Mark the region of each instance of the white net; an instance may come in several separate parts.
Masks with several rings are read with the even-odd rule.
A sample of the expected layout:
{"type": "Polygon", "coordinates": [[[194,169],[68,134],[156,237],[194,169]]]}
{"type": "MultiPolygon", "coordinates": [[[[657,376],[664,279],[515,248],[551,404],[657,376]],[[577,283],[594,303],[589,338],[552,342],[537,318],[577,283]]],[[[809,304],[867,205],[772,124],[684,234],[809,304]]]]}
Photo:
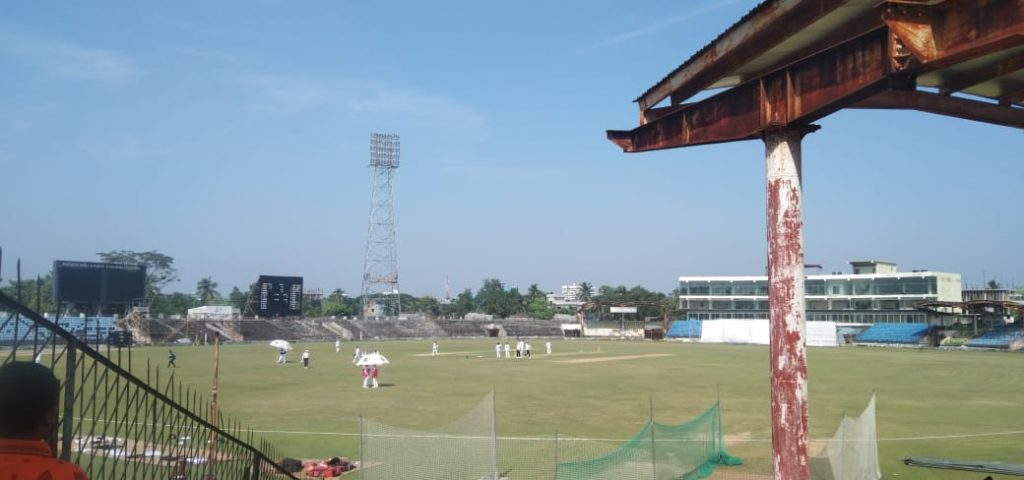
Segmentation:
{"type": "Polygon", "coordinates": [[[878,461],[875,410],[875,399],[873,395],[867,406],[859,417],[853,418],[844,416],[836,433],[828,442],[823,454],[827,457],[828,471],[822,469],[814,473],[814,478],[830,478],[836,480],[877,480],[882,477],[878,461]]]}
{"type": "Polygon", "coordinates": [[[362,479],[428,478],[433,479],[475,479],[494,478],[496,469],[496,448],[494,432],[494,401],[492,392],[467,414],[447,425],[431,431],[422,431],[396,427],[365,418],[362,423],[362,479]]]}

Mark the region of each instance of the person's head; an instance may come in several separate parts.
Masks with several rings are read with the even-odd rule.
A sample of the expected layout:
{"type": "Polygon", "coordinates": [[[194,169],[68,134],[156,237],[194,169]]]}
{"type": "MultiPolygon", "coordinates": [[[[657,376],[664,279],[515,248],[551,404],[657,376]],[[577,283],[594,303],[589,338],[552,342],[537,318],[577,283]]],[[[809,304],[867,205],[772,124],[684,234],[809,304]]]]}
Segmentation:
{"type": "Polygon", "coordinates": [[[0,366],[0,438],[7,438],[37,440],[46,438],[55,424],[55,413],[58,403],[60,384],[51,371],[44,366],[30,362],[19,362],[15,361],[0,366]]]}

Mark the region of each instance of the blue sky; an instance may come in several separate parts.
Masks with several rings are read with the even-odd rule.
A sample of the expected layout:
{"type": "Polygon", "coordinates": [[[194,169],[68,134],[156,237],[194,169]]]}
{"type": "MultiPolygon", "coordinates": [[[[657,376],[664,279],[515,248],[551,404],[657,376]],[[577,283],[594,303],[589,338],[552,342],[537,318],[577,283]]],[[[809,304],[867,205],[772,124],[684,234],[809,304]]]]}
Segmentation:
{"type": "MultiPolygon", "coordinates": [[[[605,139],[605,130],[636,127],[639,115],[632,100],[755,5],[751,0],[541,2],[267,1],[237,2],[3,2],[0,7],[0,169],[8,211],[0,219],[4,279],[13,277],[13,259],[20,256],[26,276],[47,272],[55,259],[96,260],[96,252],[118,249],[156,250],[174,257],[182,280],[171,288],[190,292],[199,278],[211,275],[223,292],[250,284],[260,274],[302,275],[307,286],[360,292],[369,200],[368,137],[374,131],[400,133],[403,157],[394,182],[399,265],[403,292],[441,296],[446,275],[454,293],[494,277],[525,290],[532,282],[549,291],[576,280],[670,291],[679,275],[760,274],[766,264],[763,145],[757,141],[627,155],[605,139]]],[[[847,111],[829,117],[804,142],[806,260],[830,271],[848,271],[847,260],[882,259],[897,262],[901,268],[961,272],[967,285],[993,278],[1005,284],[1024,283],[1020,186],[1024,176],[1022,131],[912,112],[847,111]]]]}

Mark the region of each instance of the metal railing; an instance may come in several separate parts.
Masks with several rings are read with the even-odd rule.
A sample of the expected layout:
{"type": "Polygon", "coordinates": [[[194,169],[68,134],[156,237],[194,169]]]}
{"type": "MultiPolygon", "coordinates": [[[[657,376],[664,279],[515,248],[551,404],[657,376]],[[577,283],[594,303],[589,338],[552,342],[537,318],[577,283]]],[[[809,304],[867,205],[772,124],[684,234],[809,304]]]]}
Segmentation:
{"type": "Polygon", "coordinates": [[[0,349],[3,364],[18,360],[28,360],[48,366],[62,384],[58,424],[50,439],[51,448],[59,458],[76,463],[93,479],[164,478],[174,480],[199,479],[224,479],[295,478],[272,459],[279,458],[272,446],[236,421],[228,420],[197,391],[175,381],[173,374],[162,380],[159,369],[147,365],[142,379],[131,373],[131,349],[106,345],[106,354],[100,353],[99,338],[94,347],[0,291],[0,305],[10,313],[0,319],[0,334],[6,336],[0,349]]]}

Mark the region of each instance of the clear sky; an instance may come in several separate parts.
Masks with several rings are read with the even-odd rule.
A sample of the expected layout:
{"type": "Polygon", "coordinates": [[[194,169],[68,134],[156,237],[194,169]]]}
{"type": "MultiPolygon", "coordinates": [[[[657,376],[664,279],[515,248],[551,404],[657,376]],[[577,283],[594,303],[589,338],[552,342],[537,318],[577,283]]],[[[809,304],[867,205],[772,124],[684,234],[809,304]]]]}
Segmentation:
{"type": "MultiPolygon", "coordinates": [[[[493,277],[524,290],[533,282],[549,292],[575,280],[671,291],[680,275],[763,274],[766,262],[763,144],[755,141],[627,155],[605,139],[605,130],[635,128],[639,116],[633,99],[755,6],[754,0],[566,1],[203,1],[161,2],[0,2],[0,175],[6,207],[0,221],[4,279],[13,278],[13,259],[20,256],[26,276],[48,272],[54,259],[97,260],[96,252],[118,249],[159,251],[174,257],[182,280],[171,289],[190,292],[199,278],[211,275],[223,292],[252,283],[259,274],[302,275],[308,286],[360,293],[369,202],[368,136],[373,131],[400,133],[403,151],[394,184],[400,279],[404,293],[442,295],[446,275],[453,294],[493,277]]],[[[849,260],[879,259],[897,262],[901,268],[960,272],[969,286],[991,278],[1006,284],[1024,284],[1024,225],[1021,221],[1024,137],[1022,131],[913,112],[848,111],[821,120],[822,129],[804,139],[806,261],[847,273],[849,260]]]]}

